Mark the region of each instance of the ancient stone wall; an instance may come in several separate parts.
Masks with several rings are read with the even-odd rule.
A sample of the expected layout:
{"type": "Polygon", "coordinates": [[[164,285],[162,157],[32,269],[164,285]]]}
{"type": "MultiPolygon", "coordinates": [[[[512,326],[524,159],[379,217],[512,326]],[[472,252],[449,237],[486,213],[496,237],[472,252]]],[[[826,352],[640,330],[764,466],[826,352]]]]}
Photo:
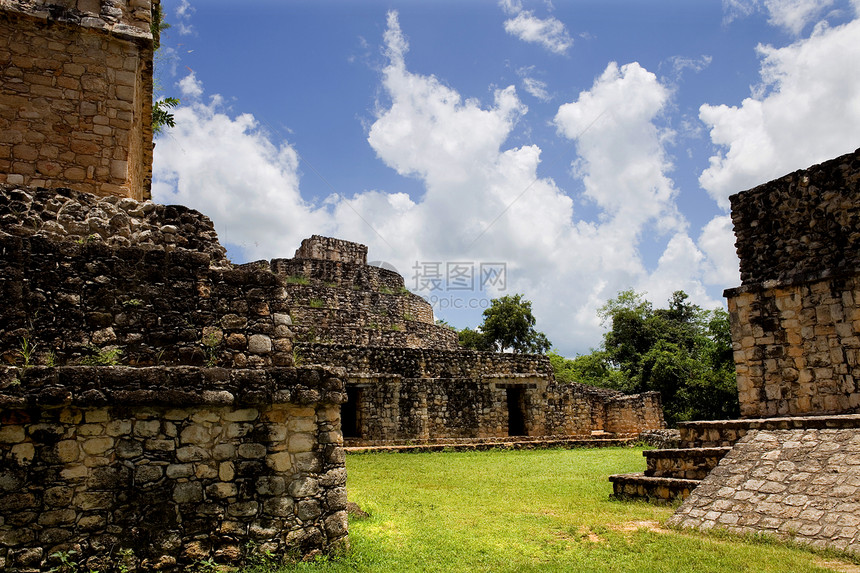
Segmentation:
{"type": "Polygon", "coordinates": [[[86,362],[116,362],[133,365],[177,364],[234,366],[238,368],[292,365],[292,347],[288,304],[282,282],[271,272],[260,270],[231,269],[209,219],[190,209],[108,197],[100,200],[91,195],[67,190],[54,194],[49,191],[0,187],[0,224],[0,294],[5,302],[0,308],[0,355],[6,363],[68,364],[86,362]]]}
{"type": "Polygon", "coordinates": [[[738,253],[740,257],[743,286],[725,291],[729,306],[741,412],[746,417],[856,412],[860,407],[860,368],[858,364],[860,317],[858,278],[860,274],[860,151],[799,171],[731,197],[738,253]]]}
{"type": "Polygon", "coordinates": [[[126,196],[142,200],[150,195],[152,148],[151,118],[153,37],[150,28],[153,10],[158,8],[158,0],[0,0],[0,182],[47,187],[69,187],[102,195],[126,196]]]}
{"type": "Polygon", "coordinates": [[[621,434],[637,434],[643,430],[665,427],[659,395],[654,393],[626,397],[619,392],[577,384],[560,384],[555,381],[548,360],[542,356],[469,351],[316,344],[296,342],[296,358],[303,364],[333,364],[344,367],[349,373],[347,383],[350,413],[343,416],[352,427],[344,433],[356,443],[386,443],[411,440],[430,441],[445,438],[476,438],[514,436],[590,436],[594,430],[621,434]]]}
{"type": "Polygon", "coordinates": [[[113,352],[114,361],[134,365],[179,364],[255,367],[292,364],[292,335],[283,286],[273,273],[211,268],[208,254],[181,249],[169,252],[131,247],[112,248],[98,242],[80,244],[37,237],[0,237],[0,294],[5,302],[0,308],[0,354],[7,362],[22,364],[28,352],[31,360],[45,365],[105,361],[113,352]]]}
{"type": "Polygon", "coordinates": [[[303,364],[334,364],[344,367],[351,373],[367,374],[382,373],[398,374],[406,378],[465,378],[531,376],[552,377],[552,368],[546,356],[483,352],[463,350],[451,351],[425,348],[365,347],[354,345],[334,345],[296,342],[296,354],[303,364]]]}
{"type": "Polygon", "coordinates": [[[259,261],[263,264],[270,264],[272,271],[292,279],[292,282],[300,284],[305,281],[312,285],[337,286],[349,288],[359,291],[364,290],[399,293],[405,291],[405,285],[403,277],[394,271],[379,267],[349,262],[311,259],[279,259],[269,262],[259,261]]]}
{"type": "Polygon", "coordinates": [[[605,431],[618,434],[638,434],[643,428],[652,429],[658,429],[665,426],[662,411],[662,404],[660,392],[646,392],[640,394],[615,396],[606,401],[605,406],[606,412],[605,431]]]}
{"type": "Polygon", "coordinates": [[[740,260],[742,284],[756,284],[768,281],[785,281],[790,279],[817,280],[840,270],[854,273],[860,266],[860,203],[857,198],[860,187],[860,149],[854,152],[785,176],[730,197],[737,250],[740,260]]]}
{"type": "Polygon", "coordinates": [[[342,372],[313,368],[271,368],[264,370],[229,370],[218,368],[38,367],[0,368],[0,570],[37,571],[60,565],[52,554],[65,551],[84,570],[155,570],[184,570],[204,560],[237,563],[250,551],[269,551],[278,556],[291,551],[331,550],[345,546],[347,529],[344,455],[340,430],[339,404],[344,401],[342,372]]]}
{"type": "Polygon", "coordinates": [[[367,265],[367,246],[361,244],[334,238],[315,235],[302,241],[301,245],[294,255],[295,259],[309,259],[337,261],[362,265],[367,265]]]}

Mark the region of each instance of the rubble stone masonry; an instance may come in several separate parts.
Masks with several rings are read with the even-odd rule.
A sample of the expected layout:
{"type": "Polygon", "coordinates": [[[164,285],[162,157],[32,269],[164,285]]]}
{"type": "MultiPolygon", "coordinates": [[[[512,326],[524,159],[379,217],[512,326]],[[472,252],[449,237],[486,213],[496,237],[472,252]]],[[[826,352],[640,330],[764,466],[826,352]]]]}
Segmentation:
{"type": "Polygon", "coordinates": [[[213,368],[37,367],[0,369],[0,571],[44,571],[59,566],[55,553],[66,552],[82,570],[185,570],[204,560],[238,564],[251,551],[288,552],[329,551],[346,547],[347,523],[344,454],[340,429],[339,404],[344,400],[343,383],[334,371],[318,368],[249,370],[213,368]]]}
{"type": "Polygon", "coordinates": [[[0,0],[0,183],[47,187],[68,187],[101,195],[125,196],[140,199],[148,198],[150,193],[152,153],[151,125],[153,38],[150,28],[153,11],[158,9],[159,0],[0,0]]]}
{"type": "Polygon", "coordinates": [[[860,404],[860,228],[860,149],[852,153],[797,172],[731,197],[732,214],[740,259],[743,286],[725,291],[729,307],[741,413],[745,417],[859,412],[860,404]]]}

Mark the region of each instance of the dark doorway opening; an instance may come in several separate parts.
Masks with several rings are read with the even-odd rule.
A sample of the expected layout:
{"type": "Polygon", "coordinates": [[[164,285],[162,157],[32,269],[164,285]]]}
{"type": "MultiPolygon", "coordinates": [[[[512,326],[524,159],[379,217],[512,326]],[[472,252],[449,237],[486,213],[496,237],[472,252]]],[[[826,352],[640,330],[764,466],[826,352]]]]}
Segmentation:
{"type": "Polygon", "coordinates": [[[342,433],[344,438],[361,438],[361,428],[359,410],[359,406],[361,399],[361,388],[346,386],[347,400],[341,407],[341,419],[342,433]]]}
{"type": "Polygon", "coordinates": [[[508,411],[508,436],[523,436],[527,435],[525,423],[525,411],[524,388],[508,387],[506,392],[508,411]]]}

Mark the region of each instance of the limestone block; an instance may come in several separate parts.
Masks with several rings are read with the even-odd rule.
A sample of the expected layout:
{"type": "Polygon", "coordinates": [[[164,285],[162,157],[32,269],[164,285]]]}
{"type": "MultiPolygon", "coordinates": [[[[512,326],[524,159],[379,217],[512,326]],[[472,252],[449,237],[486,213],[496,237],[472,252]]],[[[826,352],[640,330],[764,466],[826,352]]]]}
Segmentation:
{"type": "Polygon", "coordinates": [[[197,503],[203,500],[203,492],[201,483],[196,481],[179,483],[174,486],[173,493],[173,500],[178,503],[197,503]]]}
{"type": "Polygon", "coordinates": [[[260,334],[254,334],[249,337],[248,344],[248,351],[255,354],[269,354],[272,350],[272,342],[270,337],[260,334]]]}

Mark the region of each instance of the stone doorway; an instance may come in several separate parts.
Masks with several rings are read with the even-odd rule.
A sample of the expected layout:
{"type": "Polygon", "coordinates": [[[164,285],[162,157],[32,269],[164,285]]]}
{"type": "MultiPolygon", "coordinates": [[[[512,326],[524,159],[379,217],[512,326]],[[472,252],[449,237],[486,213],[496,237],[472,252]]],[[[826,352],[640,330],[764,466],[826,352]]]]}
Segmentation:
{"type": "Polygon", "coordinates": [[[508,414],[508,436],[524,436],[528,435],[526,428],[525,397],[525,388],[521,387],[507,387],[506,394],[508,414]]]}
{"type": "Polygon", "coordinates": [[[341,407],[341,415],[342,433],[344,438],[362,438],[360,406],[362,399],[362,392],[361,388],[353,386],[346,386],[347,400],[341,407]]]}

